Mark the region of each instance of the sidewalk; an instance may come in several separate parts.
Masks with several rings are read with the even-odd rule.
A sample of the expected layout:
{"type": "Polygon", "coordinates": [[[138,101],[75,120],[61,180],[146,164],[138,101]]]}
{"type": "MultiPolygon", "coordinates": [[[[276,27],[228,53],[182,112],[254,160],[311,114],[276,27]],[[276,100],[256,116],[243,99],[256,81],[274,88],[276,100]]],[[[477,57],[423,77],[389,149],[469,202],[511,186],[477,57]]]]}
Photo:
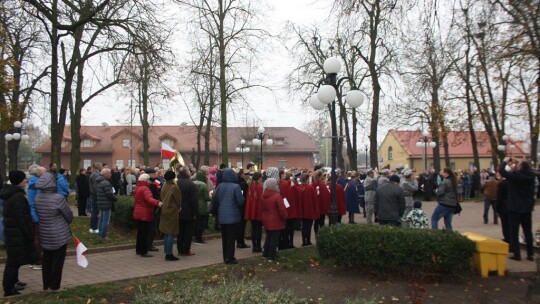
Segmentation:
{"type": "MultiPolygon", "coordinates": [[[[167,273],[190,268],[215,264],[223,262],[221,247],[221,239],[207,240],[207,245],[192,244],[192,251],[196,255],[189,257],[181,256],[179,261],[171,262],[164,260],[163,246],[159,246],[159,252],[151,252],[154,256],[150,258],[143,258],[136,255],[134,249],[87,254],[89,265],[87,269],[79,267],[74,256],[68,256],[65,261],[62,282],[62,288],[71,288],[76,286],[122,280],[167,273]]],[[[462,214],[454,217],[453,224],[455,230],[461,232],[471,232],[497,239],[501,238],[501,225],[487,224],[483,224],[483,202],[466,202],[462,204],[463,208],[462,214]]],[[[41,271],[32,269],[26,266],[20,268],[19,279],[29,285],[21,292],[25,294],[42,291],[41,271]]],[[[525,260],[520,262],[507,259],[507,271],[511,274],[536,271],[536,263],[525,260]]],[[[246,249],[236,249],[236,259],[241,259],[261,255],[251,252],[251,248],[246,249]]],[[[533,212],[533,230],[540,226],[540,212],[533,212]]],[[[435,207],[436,202],[428,202],[422,207],[429,216],[435,207]]],[[[301,244],[300,237],[300,232],[295,232],[295,245],[301,244]]],[[[365,223],[365,219],[356,214],[356,222],[365,223]]],[[[0,273],[4,272],[4,264],[0,264],[0,273]]],[[[439,227],[444,226],[441,219],[439,227]]],[[[176,255],[176,244],[173,251],[176,255]]],[[[524,251],[521,256],[527,257],[524,251]]],[[[251,245],[249,239],[247,243],[251,245]]],[[[240,260],[239,265],[243,264],[240,260]]]]}

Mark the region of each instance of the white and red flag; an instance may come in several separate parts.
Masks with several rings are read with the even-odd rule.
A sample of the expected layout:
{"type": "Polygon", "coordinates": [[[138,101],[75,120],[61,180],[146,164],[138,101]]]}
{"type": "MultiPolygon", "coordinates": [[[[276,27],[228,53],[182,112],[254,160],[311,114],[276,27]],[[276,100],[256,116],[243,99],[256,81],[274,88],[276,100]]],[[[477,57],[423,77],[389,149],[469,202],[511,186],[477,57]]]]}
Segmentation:
{"type": "Polygon", "coordinates": [[[174,157],[175,156],[175,152],[173,148],[166,144],[167,143],[162,142],[161,145],[161,155],[162,159],[168,158],[169,159],[174,157]]]}
{"type": "Polygon", "coordinates": [[[87,250],[86,246],[82,243],[79,240],[74,234],[73,236],[74,240],[76,249],[76,253],[77,263],[80,266],[86,269],[89,263],[85,255],[85,253],[87,250]]]}

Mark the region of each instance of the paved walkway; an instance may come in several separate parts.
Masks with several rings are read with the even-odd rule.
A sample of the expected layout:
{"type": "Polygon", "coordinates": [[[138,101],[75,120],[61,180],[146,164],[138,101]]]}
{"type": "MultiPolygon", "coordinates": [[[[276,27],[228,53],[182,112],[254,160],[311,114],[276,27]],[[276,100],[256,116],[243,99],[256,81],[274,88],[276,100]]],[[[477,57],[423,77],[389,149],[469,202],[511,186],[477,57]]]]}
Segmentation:
{"type": "MultiPolygon", "coordinates": [[[[164,260],[163,246],[158,247],[160,251],[155,253],[152,258],[142,258],[136,255],[134,249],[88,254],[89,267],[85,269],[78,266],[74,256],[67,257],[65,262],[62,283],[62,288],[71,288],[76,286],[136,278],[166,273],[196,267],[222,263],[221,239],[208,240],[206,245],[192,245],[192,250],[196,255],[189,257],[180,257],[180,261],[170,262],[164,260]]],[[[498,239],[501,237],[501,225],[483,224],[482,214],[483,210],[483,203],[468,202],[463,204],[463,213],[459,216],[455,216],[453,221],[454,229],[460,232],[472,232],[498,239]]],[[[29,284],[22,293],[38,292],[42,290],[41,271],[35,270],[23,265],[20,270],[19,279],[29,284]]],[[[507,270],[511,273],[536,272],[536,264],[525,260],[520,262],[507,259],[507,270]]],[[[251,252],[251,249],[236,249],[236,258],[241,259],[258,255],[251,252]]],[[[540,212],[533,212],[533,229],[540,228],[540,212]]],[[[424,203],[424,210],[430,215],[435,206],[433,202],[424,203]]],[[[300,234],[298,231],[295,235],[295,244],[300,244],[300,234]]],[[[4,269],[4,263],[0,267],[0,274],[4,269]]],[[[360,222],[365,223],[364,219],[360,217],[360,222]]],[[[442,219],[439,227],[443,226],[442,219]]],[[[521,256],[527,256],[524,252],[521,256]]]]}

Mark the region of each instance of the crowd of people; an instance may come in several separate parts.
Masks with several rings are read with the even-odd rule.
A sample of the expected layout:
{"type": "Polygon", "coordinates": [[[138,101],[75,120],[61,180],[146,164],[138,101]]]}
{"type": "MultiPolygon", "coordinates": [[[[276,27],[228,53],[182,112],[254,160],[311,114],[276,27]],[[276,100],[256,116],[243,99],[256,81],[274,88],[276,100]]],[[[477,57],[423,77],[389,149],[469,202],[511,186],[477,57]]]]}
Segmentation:
{"type": "MultiPolygon", "coordinates": [[[[335,195],[330,184],[331,174],[319,166],[309,169],[294,168],[287,170],[270,167],[259,172],[251,162],[246,168],[228,168],[224,163],[217,167],[202,166],[197,169],[190,165],[164,170],[161,166],[129,168],[122,170],[108,168],[106,164],[96,163],[91,167],[79,170],[75,182],[78,216],[89,216],[89,232],[107,242],[108,228],[118,195],[132,195],[134,203],[133,219],[137,226],[136,255],[150,259],[158,249],[154,242],[155,238],[163,238],[165,261],[175,261],[179,259],[174,253],[174,238],[178,255],[193,256],[192,243],[204,245],[203,232],[209,228],[209,215],[214,216],[217,230],[221,232],[223,261],[227,264],[236,264],[235,250],[248,248],[271,261],[278,259],[278,251],[295,248],[294,236],[297,231],[301,234],[302,246],[310,246],[321,227],[325,226],[330,215],[337,213],[337,222],[341,223],[345,215],[349,224],[359,224],[358,216],[363,217],[366,223],[420,229],[438,229],[438,222],[443,218],[445,230],[453,230],[452,221],[461,199],[481,191],[485,196],[483,222],[488,223],[489,208],[493,210],[493,223],[501,222],[503,239],[510,244],[513,259],[521,260],[519,245],[519,226],[523,229],[527,246],[527,259],[533,260],[532,213],[534,202],[536,174],[527,162],[519,162],[506,158],[496,173],[487,171],[480,174],[480,183],[468,190],[460,190],[467,178],[446,167],[438,175],[431,170],[417,175],[415,170],[399,165],[393,169],[338,172],[335,195]],[[430,218],[422,209],[421,198],[427,199],[436,198],[437,204],[430,218]],[[245,242],[249,233],[251,246],[245,242]]],[[[42,269],[43,289],[59,290],[67,245],[71,236],[70,225],[73,215],[67,201],[69,190],[65,170],[57,170],[56,164],[50,164],[48,169],[35,165],[30,168],[30,178],[22,171],[9,171],[9,182],[0,191],[3,207],[7,259],[3,283],[5,297],[16,294],[26,285],[18,280],[18,270],[22,265],[31,264],[34,269],[42,269]]]]}

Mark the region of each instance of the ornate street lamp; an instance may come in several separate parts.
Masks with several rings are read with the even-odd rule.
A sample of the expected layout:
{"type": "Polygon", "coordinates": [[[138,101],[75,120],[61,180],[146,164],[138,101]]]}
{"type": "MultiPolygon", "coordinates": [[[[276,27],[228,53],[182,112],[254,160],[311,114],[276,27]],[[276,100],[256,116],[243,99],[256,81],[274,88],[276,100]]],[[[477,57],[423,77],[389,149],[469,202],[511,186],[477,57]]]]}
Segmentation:
{"type": "Polygon", "coordinates": [[[243,164],[244,162],[244,152],[248,153],[250,152],[250,148],[246,145],[246,141],[243,139],[241,139],[240,144],[240,145],[236,147],[236,152],[241,153],[241,167],[244,168],[243,164]]]}
{"type": "MultiPolygon", "coordinates": [[[[323,85],[319,87],[317,93],[311,96],[310,101],[310,105],[317,110],[321,110],[328,107],[330,113],[331,123],[331,130],[332,134],[331,139],[332,144],[331,153],[331,181],[330,185],[331,195],[331,210],[329,216],[329,225],[337,224],[338,214],[336,204],[336,181],[337,183],[336,166],[337,161],[336,156],[337,143],[338,141],[337,135],[336,112],[335,108],[337,94],[341,92],[342,83],[346,80],[350,80],[354,85],[354,81],[348,77],[342,77],[338,79],[337,75],[341,69],[341,63],[336,57],[331,57],[326,59],[323,65],[323,69],[326,77],[320,81],[323,85]]],[[[365,97],[363,93],[354,89],[348,92],[345,97],[346,104],[354,108],[361,106],[365,97]]]]}
{"type": "Polygon", "coordinates": [[[271,139],[269,134],[265,134],[265,128],[261,126],[261,127],[258,128],[258,132],[255,139],[253,139],[252,144],[256,146],[260,145],[260,169],[262,172],[263,166],[263,141],[266,136],[267,138],[266,143],[267,147],[273,145],[273,140],[271,139]]]}
{"type": "Polygon", "coordinates": [[[515,145],[511,143],[511,140],[509,136],[508,135],[504,135],[502,136],[502,140],[500,143],[497,147],[497,149],[505,154],[511,154],[511,153],[516,147],[515,145]]]}
{"type": "Polygon", "coordinates": [[[10,141],[16,147],[11,150],[13,154],[10,153],[9,170],[16,170],[18,167],[18,151],[20,143],[19,141],[21,140],[25,142],[29,141],[29,136],[22,128],[24,124],[20,121],[15,121],[13,124],[13,133],[8,133],[5,135],[5,139],[10,146],[10,141]]]}
{"type": "Polygon", "coordinates": [[[428,146],[432,148],[435,148],[437,144],[429,139],[428,136],[429,136],[429,132],[427,130],[423,130],[421,138],[420,136],[420,141],[416,143],[416,147],[423,148],[423,153],[424,169],[426,170],[428,169],[427,162],[428,158],[427,154],[427,150],[428,146]]]}

